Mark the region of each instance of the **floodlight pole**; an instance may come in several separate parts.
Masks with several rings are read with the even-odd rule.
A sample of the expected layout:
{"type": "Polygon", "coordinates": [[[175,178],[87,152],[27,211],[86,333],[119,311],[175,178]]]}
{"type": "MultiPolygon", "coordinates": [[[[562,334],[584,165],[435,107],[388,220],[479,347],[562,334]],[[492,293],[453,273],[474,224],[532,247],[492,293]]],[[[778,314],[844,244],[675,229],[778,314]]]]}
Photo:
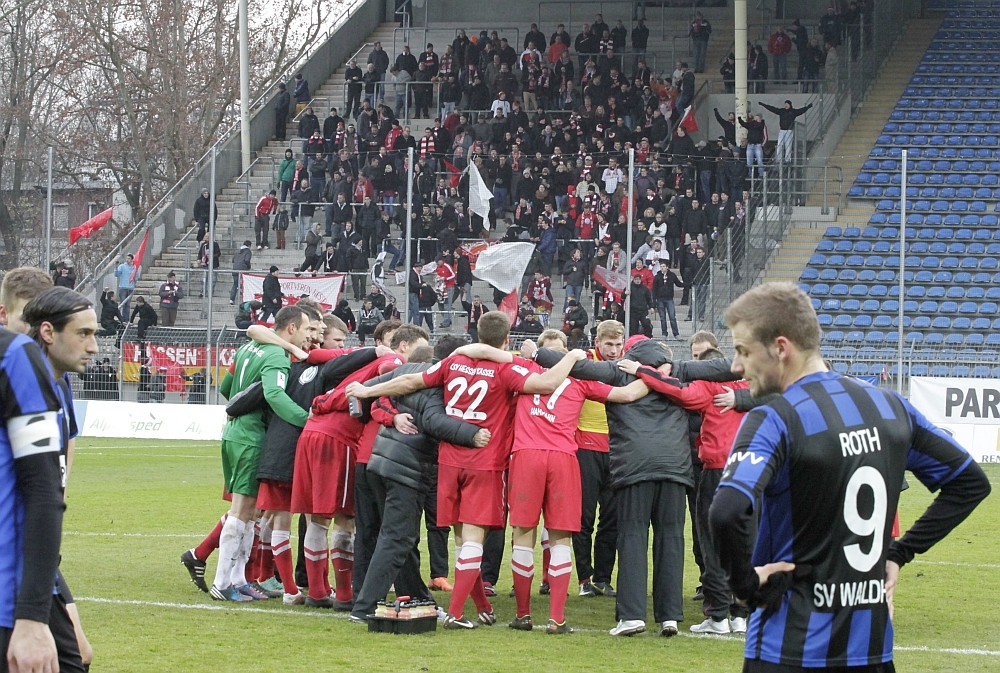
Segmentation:
{"type": "Polygon", "coordinates": [[[240,50],[240,116],[242,163],[242,172],[247,172],[251,164],[251,143],[249,114],[250,96],[248,18],[248,0],[240,0],[238,13],[240,50]]]}
{"type": "Polygon", "coordinates": [[[410,321],[409,309],[410,305],[409,294],[409,275],[412,271],[412,203],[414,168],[414,147],[409,147],[407,151],[407,193],[405,238],[406,280],[404,285],[406,293],[406,300],[403,307],[403,312],[404,324],[410,321]]]}
{"type": "Polygon", "coordinates": [[[634,148],[629,148],[628,153],[629,162],[628,167],[628,208],[627,219],[628,225],[625,257],[628,261],[625,277],[626,283],[626,289],[624,300],[625,334],[626,338],[630,337],[629,330],[631,321],[630,317],[631,281],[632,265],[631,261],[633,242],[633,233],[634,209],[633,205],[634,175],[634,148]]]}
{"type": "Polygon", "coordinates": [[[49,145],[47,153],[47,189],[45,217],[45,239],[44,262],[44,269],[46,273],[50,273],[51,255],[51,242],[52,220],[53,213],[52,209],[53,189],[53,147],[49,145]]]}
{"type": "Polygon", "coordinates": [[[216,184],[216,162],[217,146],[213,144],[211,160],[209,229],[208,240],[208,260],[206,286],[207,301],[206,360],[206,403],[208,405],[213,371],[216,371],[217,355],[213,360],[212,353],[213,342],[212,337],[213,300],[214,288],[213,282],[214,272],[214,253],[216,221],[215,212],[216,184]]]}

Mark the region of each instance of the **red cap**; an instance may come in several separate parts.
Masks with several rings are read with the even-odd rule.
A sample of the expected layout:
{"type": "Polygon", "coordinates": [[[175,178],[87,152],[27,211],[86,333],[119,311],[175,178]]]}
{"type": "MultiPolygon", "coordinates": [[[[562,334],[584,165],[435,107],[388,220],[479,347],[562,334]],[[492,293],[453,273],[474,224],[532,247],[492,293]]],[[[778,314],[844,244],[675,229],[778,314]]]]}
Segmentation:
{"type": "Polygon", "coordinates": [[[623,352],[627,352],[632,346],[641,341],[647,340],[647,336],[640,334],[632,335],[625,343],[623,352]]]}

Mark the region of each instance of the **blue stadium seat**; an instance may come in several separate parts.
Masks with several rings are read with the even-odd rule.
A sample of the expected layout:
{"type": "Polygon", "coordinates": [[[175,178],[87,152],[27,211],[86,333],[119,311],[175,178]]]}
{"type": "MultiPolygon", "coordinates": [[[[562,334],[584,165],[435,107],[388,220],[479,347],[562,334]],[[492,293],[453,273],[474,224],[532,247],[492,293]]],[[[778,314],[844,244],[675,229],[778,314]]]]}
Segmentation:
{"type": "Polygon", "coordinates": [[[966,317],[958,317],[960,318],[955,318],[952,322],[951,328],[954,330],[969,330],[971,325],[971,320],[966,317]]]}
{"type": "Polygon", "coordinates": [[[850,312],[856,312],[860,310],[860,301],[855,299],[848,299],[843,301],[842,306],[842,310],[850,312]]]}
{"type": "Polygon", "coordinates": [[[872,317],[868,315],[861,314],[856,316],[855,316],[852,323],[855,328],[864,328],[871,327],[872,323],[872,317]]]}
{"type": "Polygon", "coordinates": [[[841,301],[838,299],[829,298],[822,301],[822,309],[825,311],[836,311],[840,310],[841,305],[841,301]]]}

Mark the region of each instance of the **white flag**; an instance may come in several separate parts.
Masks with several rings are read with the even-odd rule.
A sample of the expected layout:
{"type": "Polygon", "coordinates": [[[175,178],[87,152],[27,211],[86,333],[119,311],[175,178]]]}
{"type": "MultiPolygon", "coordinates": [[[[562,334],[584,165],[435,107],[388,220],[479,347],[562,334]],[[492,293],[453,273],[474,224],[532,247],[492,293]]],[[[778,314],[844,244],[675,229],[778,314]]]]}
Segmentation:
{"type": "Polygon", "coordinates": [[[474,162],[469,164],[470,181],[469,190],[469,210],[483,218],[484,222],[489,219],[491,193],[490,189],[486,186],[474,162]]]}
{"type": "Polygon", "coordinates": [[[524,242],[497,243],[479,254],[475,264],[474,276],[487,282],[505,293],[516,291],[519,287],[525,271],[530,261],[535,248],[535,244],[524,242]]]}

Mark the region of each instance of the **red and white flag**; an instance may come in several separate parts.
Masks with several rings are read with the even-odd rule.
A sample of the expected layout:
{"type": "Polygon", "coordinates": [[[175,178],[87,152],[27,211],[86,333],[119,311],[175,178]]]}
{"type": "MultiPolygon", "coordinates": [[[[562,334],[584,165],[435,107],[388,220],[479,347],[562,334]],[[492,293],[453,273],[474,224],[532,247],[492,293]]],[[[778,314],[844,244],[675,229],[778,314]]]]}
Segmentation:
{"type": "Polygon", "coordinates": [[[69,229],[69,244],[72,245],[81,238],[89,238],[91,234],[97,231],[107,224],[108,221],[112,218],[113,208],[109,208],[97,215],[89,219],[77,227],[69,229]]]}
{"type": "Polygon", "coordinates": [[[498,307],[498,311],[506,314],[509,318],[512,326],[517,322],[519,303],[518,300],[518,293],[516,289],[504,298],[498,307]]]}
{"type": "Polygon", "coordinates": [[[599,265],[595,267],[593,274],[593,279],[605,287],[613,300],[617,303],[622,303],[623,294],[627,287],[628,283],[628,277],[624,274],[612,271],[603,266],[599,265]]]}
{"type": "Polygon", "coordinates": [[[689,105],[684,111],[678,126],[684,128],[688,135],[700,131],[696,121],[693,108],[693,105],[689,105]]]}
{"type": "Polygon", "coordinates": [[[442,160],[446,168],[450,174],[449,185],[451,187],[457,188],[460,184],[461,176],[463,171],[451,163],[446,160],[442,160]]]}

